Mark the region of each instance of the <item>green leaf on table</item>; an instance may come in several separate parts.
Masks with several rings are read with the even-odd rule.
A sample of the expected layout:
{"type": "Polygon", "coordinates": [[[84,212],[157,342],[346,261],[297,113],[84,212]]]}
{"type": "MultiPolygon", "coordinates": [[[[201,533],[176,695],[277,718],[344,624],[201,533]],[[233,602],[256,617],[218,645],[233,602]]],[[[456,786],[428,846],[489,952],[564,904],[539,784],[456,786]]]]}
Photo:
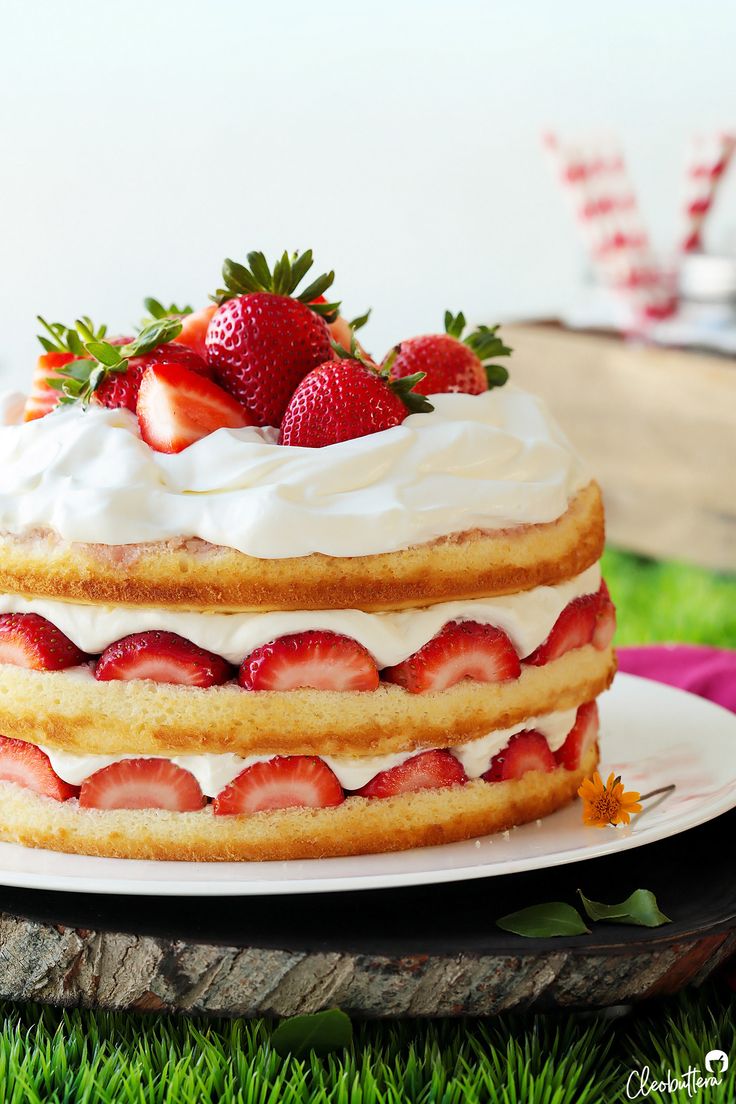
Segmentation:
{"type": "Polygon", "coordinates": [[[327,1054],[351,1045],[353,1032],[351,1020],[341,1009],[333,1008],[315,1014],[299,1015],[282,1020],[272,1034],[271,1041],[273,1047],[280,1056],[289,1054],[299,1058],[310,1051],[320,1054],[327,1054]]]}
{"type": "Polygon", "coordinates": [[[572,906],[562,902],[550,902],[533,906],[509,914],[497,920],[497,926],[505,930],[521,936],[532,938],[575,935],[589,933],[590,930],[577,910],[572,906]]]}
{"type": "Polygon", "coordinates": [[[673,921],[659,910],[655,895],[647,889],[637,889],[630,896],[620,903],[610,905],[590,900],[579,889],[578,892],[587,916],[594,921],[603,921],[649,927],[657,927],[673,921]]]}

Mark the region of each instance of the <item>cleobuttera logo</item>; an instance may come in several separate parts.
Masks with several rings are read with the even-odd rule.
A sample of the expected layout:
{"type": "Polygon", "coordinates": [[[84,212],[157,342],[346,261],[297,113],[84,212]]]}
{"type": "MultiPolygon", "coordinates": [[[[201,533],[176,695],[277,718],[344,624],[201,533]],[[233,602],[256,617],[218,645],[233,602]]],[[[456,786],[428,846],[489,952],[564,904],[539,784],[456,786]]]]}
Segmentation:
{"type": "Polygon", "coordinates": [[[722,1084],[723,1078],[729,1067],[729,1056],[719,1048],[708,1052],[704,1058],[705,1074],[699,1066],[689,1067],[686,1071],[674,1073],[669,1069],[655,1077],[648,1066],[630,1073],[626,1083],[626,1094],[628,1099],[647,1098],[653,1093],[670,1094],[675,1092],[686,1093],[689,1099],[699,1095],[703,1089],[714,1088],[722,1084]]]}

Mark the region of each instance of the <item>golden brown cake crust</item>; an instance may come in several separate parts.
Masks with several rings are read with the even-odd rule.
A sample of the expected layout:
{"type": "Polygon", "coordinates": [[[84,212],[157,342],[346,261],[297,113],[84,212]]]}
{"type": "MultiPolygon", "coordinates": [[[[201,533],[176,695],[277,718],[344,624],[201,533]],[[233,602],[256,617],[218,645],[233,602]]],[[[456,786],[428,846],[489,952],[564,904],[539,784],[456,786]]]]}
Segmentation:
{"type": "Polygon", "coordinates": [[[572,708],[594,698],[610,685],[617,665],[612,647],[602,652],[588,644],[541,667],[526,667],[517,680],[488,684],[467,680],[445,691],[416,694],[386,683],[374,692],[339,692],[320,690],[249,692],[234,686],[202,689],[139,681],[97,682],[90,674],[71,671],[39,672],[0,663],[0,730],[1,734],[58,749],[83,754],[235,752],[242,755],[265,754],[372,755],[431,747],[449,747],[545,713],[572,708]]]}
{"type": "Polygon", "coordinates": [[[551,772],[529,772],[520,780],[487,784],[481,780],[459,786],[382,799],[349,798],[341,805],[331,809],[278,811],[245,816],[214,817],[210,808],[194,813],[175,813],[156,810],[128,811],[103,811],[80,808],[76,800],[60,803],[10,783],[0,783],[0,839],[53,850],[112,857],[199,861],[287,860],[396,851],[451,842],[497,832],[545,816],[572,801],[584,777],[591,775],[598,762],[598,746],[590,747],[580,770],[570,771],[560,767],[551,772]]]}
{"type": "Polygon", "coordinates": [[[578,493],[563,516],[552,522],[490,532],[471,531],[396,552],[364,557],[336,558],[317,554],[300,558],[263,560],[197,540],[125,546],[66,544],[48,532],[19,537],[0,533],[0,591],[80,602],[230,611],[355,608],[370,612],[506,594],[565,581],[587,569],[601,557],[604,539],[603,507],[598,486],[593,481],[578,493]]]}

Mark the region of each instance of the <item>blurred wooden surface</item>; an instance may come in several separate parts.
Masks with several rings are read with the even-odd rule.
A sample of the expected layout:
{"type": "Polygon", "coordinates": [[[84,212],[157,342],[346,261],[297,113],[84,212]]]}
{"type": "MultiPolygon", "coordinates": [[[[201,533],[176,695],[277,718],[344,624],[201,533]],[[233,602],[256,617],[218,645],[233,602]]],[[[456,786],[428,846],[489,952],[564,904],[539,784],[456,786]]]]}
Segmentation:
{"type": "Polygon", "coordinates": [[[542,395],[576,447],[588,460],[605,493],[608,541],[622,548],[656,557],[681,559],[713,568],[736,571],[736,361],[724,357],[631,344],[612,336],[571,332],[552,324],[505,326],[504,335],[515,350],[510,365],[513,381],[542,395]]]}

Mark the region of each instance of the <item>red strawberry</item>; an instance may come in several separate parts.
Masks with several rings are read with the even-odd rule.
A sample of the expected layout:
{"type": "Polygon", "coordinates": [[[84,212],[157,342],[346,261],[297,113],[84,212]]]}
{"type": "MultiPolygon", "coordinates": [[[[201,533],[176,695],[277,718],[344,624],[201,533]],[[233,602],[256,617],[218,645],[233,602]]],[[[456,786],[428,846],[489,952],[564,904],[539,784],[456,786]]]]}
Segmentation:
{"type": "Polygon", "coordinates": [[[181,318],[182,328],[177,338],[177,344],[190,346],[205,362],[207,358],[206,335],[210,321],[218,308],[216,304],[211,304],[199,310],[186,314],[181,318]]]}
{"type": "Polygon", "coordinates": [[[190,641],[172,632],[160,631],[147,631],[122,638],[105,649],[97,662],[94,674],[98,680],[152,680],[156,682],[201,687],[209,687],[225,683],[231,676],[231,667],[222,657],[199,647],[190,641]]]}
{"type": "Polygon", "coordinates": [[[206,802],[197,781],[190,772],[163,758],[132,758],[121,760],[99,770],[83,781],[79,798],[79,806],[106,810],[119,809],[163,809],[176,812],[193,812],[202,808],[206,802]]]}
{"type": "Polygon", "coordinates": [[[280,444],[302,447],[320,447],[364,436],[400,425],[411,411],[428,411],[433,409],[424,397],[411,391],[419,376],[391,383],[386,376],[367,362],[352,358],[329,361],[321,365],[304,378],[292,396],[281,423],[280,444]]]}
{"type": "Polygon", "coordinates": [[[347,691],[377,690],[379,680],[376,665],[370,653],[355,640],[328,631],[314,630],[281,637],[258,648],[245,658],[240,669],[239,682],[246,690],[291,690],[304,687],[317,689],[347,691]]]}
{"type": "Polygon", "coordinates": [[[607,584],[602,580],[599,592],[599,607],[592,639],[594,646],[600,650],[605,650],[611,644],[616,628],[616,611],[608,590],[607,584]]]}
{"type": "Polygon", "coordinates": [[[105,407],[114,409],[123,407],[135,412],[141,383],[147,369],[151,367],[176,366],[205,378],[210,375],[210,371],[204,360],[189,346],[174,341],[157,346],[144,355],[131,357],[127,361],[127,369],[119,373],[109,373],[95,393],[95,401],[105,407]]]}
{"type": "Polygon", "coordinates": [[[535,730],[525,730],[514,735],[506,747],[492,759],[489,769],[482,776],[485,781],[492,782],[519,779],[528,771],[537,771],[548,772],[554,770],[556,766],[555,757],[551,751],[544,736],[535,730]]]}
{"type": "Polygon", "coordinates": [[[88,657],[73,642],[52,623],[40,615],[33,613],[0,614],[0,662],[36,670],[59,670],[84,663],[88,657]]]}
{"type": "Polygon", "coordinates": [[[458,760],[447,750],[432,750],[416,755],[397,766],[379,773],[364,786],[356,791],[356,795],[367,798],[384,798],[397,795],[464,784],[468,780],[465,772],[458,760]]]}
{"type": "Polygon", "coordinates": [[[524,664],[541,666],[561,656],[570,650],[584,646],[592,641],[597,619],[600,601],[597,593],[576,598],[563,609],[545,641],[524,660],[524,664]]]}
{"type": "Polygon", "coordinates": [[[177,453],[220,428],[240,428],[254,424],[251,415],[238,401],[211,380],[178,364],[164,363],[147,368],[140,382],[136,408],[141,436],[149,446],[159,452],[177,453]]]}
{"type": "Polygon", "coordinates": [[[52,769],[48,756],[39,748],[27,742],[0,736],[0,781],[15,783],[45,796],[62,802],[77,795],[77,788],[62,781],[52,769]]]}
{"type": "Polygon", "coordinates": [[[75,359],[74,354],[67,352],[47,352],[38,358],[24,412],[24,421],[29,421],[45,416],[59,404],[61,393],[49,385],[48,380],[53,379],[60,379],[58,369],[65,366],[75,359]]]}
{"type": "Polygon", "coordinates": [[[226,259],[222,273],[227,287],[216,294],[220,305],[209,324],[206,338],[207,356],[218,382],[252,410],[259,425],[278,426],[295,388],[309,372],[332,356],[329,333],[321,315],[334,315],[337,305],[314,302],[333,281],[334,273],[318,278],[303,293],[296,295],[297,287],[313,262],[310,250],[292,259],[285,253],[271,272],[263,254],[256,251],[248,254],[248,268],[226,259]]]}
{"type": "Polygon", "coordinates": [[[213,801],[214,815],[248,814],[264,811],[298,807],[321,808],[337,806],[344,801],[344,793],[335,775],[321,759],[311,756],[274,757],[266,762],[257,762],[240,773],[213,801]]]}
{"type": "Polygon", "coordinates": [[[419,372],[424,373],[422,389],[425,394],[449,392],[464,392],[475,395],[507,382],[508,372],[501,365],[488,363],[491,358],[510,355],[511,351],[497,335],[498,326],[490,327],[482,326],[463,340],[462,333],[465,327],[465,318],[461,312],[455,317],[449,312],[445,312],[445,334],[424,335],[403,341],[390,353],[385,362],[393,378],[403,378],[419,372]]]}
{"type": "Polygon", "coordinates": [[[459,621],[449,623],[431,640],[405,661],[383,671],[383,677],[414,693],[448,689],[466,678],[482,682],[496,682],[517,678],[521,672],[521,665],[517,654],[507,635],[498,628],[470,621],[459,621]]]}
{"type": "Polygon", "coordinates": [[[555,753],[556,762],[569,770],[577,770],[584,758],[589,748],[597,741],[599,728],[599,717],[596,701],[591,701],[579,707],[574,725],[562,746],[555,753]]]}

